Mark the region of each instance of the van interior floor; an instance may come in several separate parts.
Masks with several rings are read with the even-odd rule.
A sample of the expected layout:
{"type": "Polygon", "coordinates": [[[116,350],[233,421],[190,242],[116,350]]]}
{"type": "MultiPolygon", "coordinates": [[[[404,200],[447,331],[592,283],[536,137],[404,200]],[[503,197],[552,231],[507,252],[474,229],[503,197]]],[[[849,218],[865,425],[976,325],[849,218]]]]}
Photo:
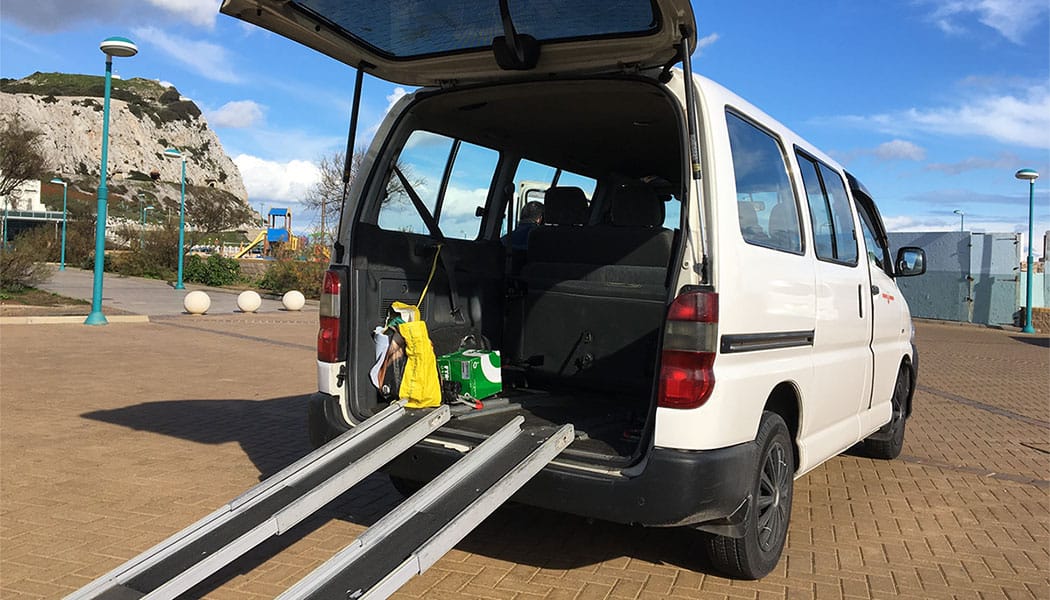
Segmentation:
{"type": "Polygon", "coordinates": [[[529,390],[510,392],[483,402],[485,409],[475,410],[458,406],[453,410],[454,416],[444,430],[461,434],[473,439],[482,440],[497,430],[511,418],[521,414],[525,419],[524,428],[557,426],[572,423],[576,433],[575,441],[564,451],[565,455],[598,460],[610,463],[623,463],[634,454],[641,437],[647,413],[647,407],[636,399],[618,397],[607,394],[591,392],[553,393],[529,390]]]}

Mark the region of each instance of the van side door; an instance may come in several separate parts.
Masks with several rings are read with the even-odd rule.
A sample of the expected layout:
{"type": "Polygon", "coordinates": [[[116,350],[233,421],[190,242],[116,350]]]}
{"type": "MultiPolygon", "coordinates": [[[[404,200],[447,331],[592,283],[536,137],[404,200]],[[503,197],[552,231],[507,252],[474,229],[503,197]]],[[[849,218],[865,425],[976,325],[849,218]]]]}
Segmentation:
{"type": "Polygon", "coordinates": [[[892,264],[884,226],[872,199],[859,185],[854,186],[851,180],[851,187],[859,220],[867,260],[861,261],[867,264],[870,281],[870,309],[872,316],[872,325],[870,346],[874,363],[871,390],[868,407],[872,414],[862,417],[862,434],[867,434],[888,421],[891,415],[891,402],[899,366],[906,349],[909,334],[906,330],[902,297],[892,277],[892,264]]]}
{"type": "Polygon", "coordinates": [[[870,346],[872,318],[869,275],[866,263],[860,261],[855,217],[842,175],[836,169],[798,149],[796,153],[807,199],[816,261],[816,315],[813,354],[814,382],[803,433],[811,460],[819,461],[836,454],[858,441],[860,433],[858,414],[868,408],[873,364],[870,346]]]}

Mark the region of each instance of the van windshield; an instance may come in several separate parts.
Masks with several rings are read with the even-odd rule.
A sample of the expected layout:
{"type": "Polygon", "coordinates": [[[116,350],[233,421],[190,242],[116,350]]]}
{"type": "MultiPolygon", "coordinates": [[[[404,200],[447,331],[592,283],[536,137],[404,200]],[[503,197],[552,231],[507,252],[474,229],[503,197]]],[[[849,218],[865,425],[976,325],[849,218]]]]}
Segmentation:
{"type": "MultiPolygon", "coordinates": [[[[504,35],[498,0],[406,0],[393,4],[371,0],[295,0],[292,4],[330,23],[341,33],[385,56],[393,58],[410,58],[490,47],[495,37],[504,35]]],[[[517,33],[530,35],[542,42],[547,41],[649,34],[660,28],[653,0],[583,0],[558,4],[521,0],[509,0],[509,10],[517,33]]]]}

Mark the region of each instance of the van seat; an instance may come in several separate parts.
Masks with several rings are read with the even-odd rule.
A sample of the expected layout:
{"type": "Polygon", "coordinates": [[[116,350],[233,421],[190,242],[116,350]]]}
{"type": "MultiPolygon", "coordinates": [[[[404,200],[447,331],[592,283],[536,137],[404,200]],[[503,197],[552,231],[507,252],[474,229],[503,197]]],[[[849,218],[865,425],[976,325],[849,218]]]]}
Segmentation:
{"type": "Polygon", "coordinates": [[[665,215],[664,203],[649,186],[634,185],[619,187],[612,199],[610,210],[610,221],[613,226],[622,227],[662,227],[665,215]]]}
{"type": "Polygon", "coordinates": [[[552,226],[571,225],[580,226],[586,222],[588,217],[588,204],[584,192],[579,187],[551,187],[545,192],[544,207],[544,223],[552,226]]]}
{"type": "Polygon", "coordinates": [[[536,383],[551,385],[579,385],[618,393],[645,394],[652,379],[658,333],[666,308],[668,271],[675,233],[663,227],[663,203],[653,192],[632,189],[612,201],[607,224],[588,226],[547,226],[535,228],[530,234],[528,260],[520,273],[527,290],[523,305],[519,355],[523,360],[542,356],[542,364],[530,371],[536,383]]]}

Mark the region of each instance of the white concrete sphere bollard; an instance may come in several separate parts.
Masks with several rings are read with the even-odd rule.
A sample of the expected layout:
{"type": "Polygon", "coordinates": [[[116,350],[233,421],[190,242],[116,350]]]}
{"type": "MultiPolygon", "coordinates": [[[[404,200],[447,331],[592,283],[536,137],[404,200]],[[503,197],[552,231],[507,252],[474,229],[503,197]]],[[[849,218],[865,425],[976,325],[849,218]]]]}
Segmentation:
{"type": "Polygon", "coordinates": [[[261,305],[261,296],[256,292],[251,290],[247,290],[242,292],[238,295],[237,302],[238,307],[242,312],[249,313],[254,313],[261,305]]]}
{"type": "Polygon", "coordinates": [[[282,298],[282,302],[286,310],[293,311],[299,311],[305,306],[305,297],[300,291],[292,290],[285,293],[282,298]]]}
{"type": "Polygon", "coordinates": [[[203,291],[198,290],[187,293],[184,299],[184,307],[188,313],[196,315],[204,314],[210,307],[211,301],[209,296],[203,291]]]}

